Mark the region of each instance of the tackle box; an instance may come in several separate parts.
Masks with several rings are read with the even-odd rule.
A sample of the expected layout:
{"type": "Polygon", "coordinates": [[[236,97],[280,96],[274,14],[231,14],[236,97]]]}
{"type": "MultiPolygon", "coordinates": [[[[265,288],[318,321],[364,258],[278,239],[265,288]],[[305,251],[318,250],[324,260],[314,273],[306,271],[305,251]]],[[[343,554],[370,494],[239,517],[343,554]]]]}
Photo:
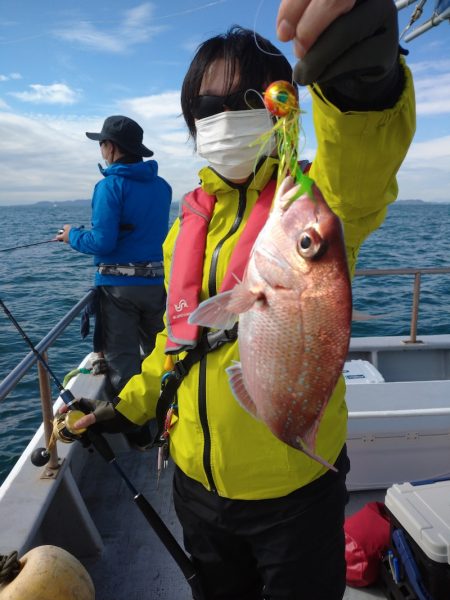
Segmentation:
{"type": "MultiPolygon", "coordinates": [[[[398,590],[404,584],[411,589],[418,600],[450,600],[450,479],[428,483],[422,482],[395,484],[386,491],[385,503],[391,517],[390,555],[395,557],[399,569],[391,569],[391,575],[398,590]]],[[[398,597],[392,594],[392,598],[398,597]]]]}

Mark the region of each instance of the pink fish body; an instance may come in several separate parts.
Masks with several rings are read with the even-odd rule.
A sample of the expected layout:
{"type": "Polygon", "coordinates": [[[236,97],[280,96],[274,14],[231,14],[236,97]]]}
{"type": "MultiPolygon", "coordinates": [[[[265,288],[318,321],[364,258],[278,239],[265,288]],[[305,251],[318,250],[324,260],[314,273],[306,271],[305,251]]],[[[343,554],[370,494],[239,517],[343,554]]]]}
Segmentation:
{"type": "Polygon", "coordinates": [[[266,423],[274,435],[287,444],[304,452],[329,468],[334,468],[314,453],[316,436],[321,418],[343,368],[349,345],[352,309],[351,290],[341,223],[337,216],[331,211],[318,188],[313,186],[314,200],[306,194],[294,200],[298,188],[289,176],[279,187],[270,216],[254,243],[243,280],[230,291],[219,294],[203,302],[190,317],[190,322],[216,328],[229,328],[239,318],[238,341],[241,361],[227,368],[232,391],[238,402],[252,415],[266,423]]]}

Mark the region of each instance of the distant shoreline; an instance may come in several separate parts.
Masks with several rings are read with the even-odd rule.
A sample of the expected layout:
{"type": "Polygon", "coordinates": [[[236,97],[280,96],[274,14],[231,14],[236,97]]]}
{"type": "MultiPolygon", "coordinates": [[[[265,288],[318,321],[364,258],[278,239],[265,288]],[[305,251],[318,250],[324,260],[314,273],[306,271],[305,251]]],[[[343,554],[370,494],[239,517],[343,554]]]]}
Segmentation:
{"type": "MultiPolygon", "coordinates": [[[[24,206],[29,207],[35,206],[36,207],[63,207],[68,205],[73,206],[90,207],[91,203],[91,199],[76,199],[74,200],[46,201],[41,201],[30,203],[23,203],[4,205],[0,205],[0,208],[7,208],[24,206]]],[[[411,205],[436,204],[450,204],[450,199],[446,201],[445,200],[439,201],[436,200],[432,201],[427,201],[419,199],[398,199],[394,204],[411,205]]],[[[180,201],[172,201],[172,205],[178,205],[180,201]]]]}
{"type": "MultiPolygon", "coordinates": [[[[67,207],[68,205],[72,206],[87,207],[91,207],[91,199],[77,199],[73,200],[53,201],[41,201],[30,203],[21,203],[4,205],[0,205],[0,208],[30,207],[40,207],[44,208],[53,207],[67,207]]],[[[180,202],[173,200],[171,205],[176,205],[180,202]]]]}

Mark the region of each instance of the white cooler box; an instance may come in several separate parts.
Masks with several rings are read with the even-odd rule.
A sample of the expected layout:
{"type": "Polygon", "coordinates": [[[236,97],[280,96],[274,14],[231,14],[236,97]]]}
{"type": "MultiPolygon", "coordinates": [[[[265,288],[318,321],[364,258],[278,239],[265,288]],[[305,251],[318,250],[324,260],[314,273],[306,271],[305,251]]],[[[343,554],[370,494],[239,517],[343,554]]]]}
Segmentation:
{"type": "Polygon", "coordinates": [[[347,385],[352,384],[369,384],[385,382],[381,374],[370,362],[358,359],[345,362],[343,373],[347,385]]]}
{"type": "Polygon", "coordinates": [[[362,360],[352,360],[345,363],[343,371],[347,386],[346,399],[349,413],[347,446],[352,468],[346,479],[349,490],[385,489],[395,483],[401,483],[421,479],[434,479],[450,476],[450,414],[442,414],[449,411],[450,401],[450,380],[385,382],[381,373],[369,362],[362,360]]]}
{"type": "Polygon", "coordinates": [[[450,480],[413,486],[411,483],[397,484],[387,490],[385,504],[391,514],[391,549],[401,562],[401,576],[415,592],[417,597],[421,597],[419,592],[423,593],[422,597],[434,600],[450,600],[450,480]]]}

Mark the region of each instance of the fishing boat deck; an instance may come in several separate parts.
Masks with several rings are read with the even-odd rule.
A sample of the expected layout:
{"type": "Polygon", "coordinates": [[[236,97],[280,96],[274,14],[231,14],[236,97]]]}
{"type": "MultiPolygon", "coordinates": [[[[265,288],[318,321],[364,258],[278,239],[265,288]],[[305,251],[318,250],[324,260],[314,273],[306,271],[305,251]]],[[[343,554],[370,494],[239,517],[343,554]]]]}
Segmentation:
{"type": "MultiPolygon", "coordinates": [[[[96,588],[96,600],[142,600],[146,598],[153,600],[187,600],[191,598],[190,589],[181,572],[134,503],[131,492],[121,478],[113,472],[113,467],[105,462],[97,453],[92,453],[84,470],[79,486],[87,506],[104,542],[104,548],[100,557],[83,558],[82,562],[90,572],[96,588]]],[[[164,472],[157,488],[156,454],[154,450],[142,453],[135,450],[116,453],[118,462],[139,492],[143,493],[180,543],[182,543],[181,529],[174,511],[171,491],[172,467],[164,472]]],[[[385,490],[373,490],[369,492],[352,492],[347,510],[348,514],[354,513],[370,500],[384,501],[385,490]]],[[[381,589],[373,587],[363,589],[347,588],[344,600],[366,600],[385,597],[381,589]]]]}
{"type": "MultiPolygon", "coordinates": [[[[81,444],[58,444],[57,468],[48,476],[47,467],[37,468],[29,461],[32,450],[48,446],[42,424],[0,488],[1,551],[5,554],[17,549],[20,556],[33,547],[44,544],[63,546],[83,562],[93,578],[97,600],[188,600],[191,596],[190,589],[181,571],[134,503],[133,495],[122,477],[96,452],[87,451],[81,444]]],[[[351,490],[347,514],[352,515],[370,501],[384,501],[386,488],[396,482],[450,476],[448,457],[450,449],[450,334],[415,337],[415,325],[408,340],[404,336],[352,338],[348,359],[377,369],[383,378],[361,382],[359,371],[347,390],[349,421],[347,444],[352,467],[347,480],[351,490]]],[[[173,464],[165,471],[157,487],[156,450],[141,453],[130,449],[121,435],[109,436],[119,464],[137,490],[143,494],[181,545],[181,529],[174,511],[171,489],[173,464]]],[[[103,377],[83,373],[70,380],[67,386],[75,396],[102,399],[105,393],[103,377]]],[[[0,384],[0,398],[4,398],[37,360],[31,352],[0,384]]],[[[36,347],[44,353],[56,338],[89,301],[88,293],[36,347]]],[[[381,587],[347,588],[344,600],[367,600],[386,597],[381,587]]],[[[43,422],[51,423],[52,409],[50,396],[43,385],[41,395],[48,405],[43,422]]],[[[91,367],[88,355],[79,367],[91,367]]],[[[58,399],[54,411],[62,403],[58,399]]]]}

